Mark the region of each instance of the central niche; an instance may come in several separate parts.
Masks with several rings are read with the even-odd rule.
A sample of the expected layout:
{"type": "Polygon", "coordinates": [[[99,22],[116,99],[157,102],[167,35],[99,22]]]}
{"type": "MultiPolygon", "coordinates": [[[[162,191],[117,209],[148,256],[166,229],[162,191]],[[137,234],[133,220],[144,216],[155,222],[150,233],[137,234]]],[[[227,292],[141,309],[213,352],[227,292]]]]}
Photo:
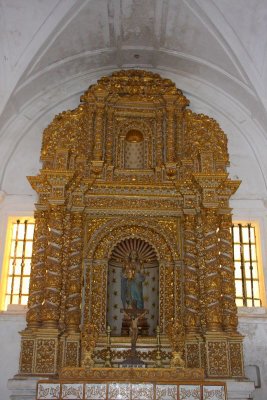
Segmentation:
{"type": "Polygon", "coordinates": [[[112,336],[125,336],[129,335],[130,319],[130,315],[134,314],[139,315],[147,311],[145,315],[138,321],[139,331],[141,335],[148,336],[155,335],[157,325],[159,324],[158,318],[159,312],[159,266],[155,250],[149,243],[139,238],[127,238],[117,244],[113,250],[109,261],[108,274],[107,303],[107,322],[111,329],[112,336]]]}
{"type": "Polygon", "coordinates": [[[138,130],[134,129],[133,129],[129,131],[128,131],[125,138],[125,160],[124,164],[125,168],[130,169],[143,169],[144,167],[144,138],[142,132],[138,130]]]}

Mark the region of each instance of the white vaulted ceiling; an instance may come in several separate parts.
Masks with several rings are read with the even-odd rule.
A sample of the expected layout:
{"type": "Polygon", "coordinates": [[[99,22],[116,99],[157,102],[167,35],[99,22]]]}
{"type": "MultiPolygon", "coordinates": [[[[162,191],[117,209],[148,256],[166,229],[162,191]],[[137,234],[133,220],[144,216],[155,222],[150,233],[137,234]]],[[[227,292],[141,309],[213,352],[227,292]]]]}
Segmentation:
{"type": "Polygon", "coordinates": [[[0,0],[0,113],[0,189],[8,194],[33,194],[24,176],[38,173],[42,132],[57,112],[77,106],[82,92],[100,77],[120,68],[139,68],[151,70],[173,80],[188,98],[194,111],[205,113],[217,119],[228,136],[231,161],[231,175],[243,179],[243,185],[236,195],[240,198],[267,198],[267,159],[265,155],[267,142],[267,0],[48,0],[0,0]]]}

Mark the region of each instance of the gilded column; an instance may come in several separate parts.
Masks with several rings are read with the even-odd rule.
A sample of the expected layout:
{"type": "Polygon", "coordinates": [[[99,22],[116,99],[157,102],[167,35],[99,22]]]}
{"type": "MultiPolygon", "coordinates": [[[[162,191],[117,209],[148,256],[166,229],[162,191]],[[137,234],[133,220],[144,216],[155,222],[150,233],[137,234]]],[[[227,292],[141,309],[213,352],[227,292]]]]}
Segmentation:
{"type": "Polygon", "coordinates": [[[63,207],[54,205],[50,208],[49,217],[49,230],[47,251],[46,258],[46,272],[44,296],[44,302],[41,315],[42,315],[43,327],[57,328],[60,316],[61,293],[62,279],[61,268],[63,241],[63,207]]]}
{"type": "Polygon", "coordinates": [[[213,209],[204,209],[204,222],[203,226],[204,230],[204,247],[205,269],[205,279],[204,283],[205,297],[206,323],[207,331],[220,331],[222,327],[221,298],[221,286],[220,265],[217,230],[218,224],[218,220],[217,211],[213,209]]]}
{"type": "Polygon", "coordinates": [[[184,274],[185,284],[184,282],[185,294],[185,328],[188,333],[197,332],[199,327],[199,292],[198,273],[196,261],[196,254],[197,250],[196,243],[196,224],[195,215],[191,214],[184,215],[184,268],[185,266],[184,274]]]}
{"type": "Polygon", "coordinates": [[[97,100],[96,106],[95,127],[95,139],[93,155],[95,161],[102,161],[103,149],[104,126],[105,106],[103,99],[97,100]]]}
{"type": "Polygon", "coordinates": [[[198,213],[195,218],[196,222],[195,230],[196,248],[197,259],[199,278],[199,317],[201,330],[206,333],[206,320],[205,297],[205,257],[204,238],[203,219],[201,213],[198,213]]]}
{"type": "Polygon", "coordinates": [[[71,215],[70,211],[65,211],[63,218],[63,229],[64,233],[62,253],[61,271],[62,277],[61,294],[60,311],[60,315],[59,324],[61,328],[65,329],[66,312],[67,294],[67,288],[69,277],[69,264],[70,246],[71,224],[71,215]]]}
{"type": "Polygon", "coordinates": [[[83,236],[82,234],[83,230],[83,218],[82,213],[77,212],[73,212],[71,218],[70,250],[69,255],[69,263],[67,287],[66,312],[66,328],[68,332],[78,332],[81,321],[81,302],[82,258],[83,236]]]}
{"type": "Polygon", "coordinates": [[[28,306],[28,310],[26,318],[29,329],[30,328],[39,326],[41,322],[41,309],[44,296],[44,289],[45,267],[45,256],[47,244],[48,229],[47,222],[47,211],[39,210],[35,210],[35,225],[33,245],[33,250],[31,268],[31,275],[29,293],[28,306]]]}
{"type": "Polygon", "coordinates": [[[220,215],[220,227],[219,234],[220,258],[221,266],[222,288],[222,303],[223,323],[223,327],[225,331],[236,331],[238,322],[237,317],[237,308],[235,302],[235,280],[234,273],[233,256],[232,241],[231,232],[232,218],[229,210],[229,213],[220,215]]]}

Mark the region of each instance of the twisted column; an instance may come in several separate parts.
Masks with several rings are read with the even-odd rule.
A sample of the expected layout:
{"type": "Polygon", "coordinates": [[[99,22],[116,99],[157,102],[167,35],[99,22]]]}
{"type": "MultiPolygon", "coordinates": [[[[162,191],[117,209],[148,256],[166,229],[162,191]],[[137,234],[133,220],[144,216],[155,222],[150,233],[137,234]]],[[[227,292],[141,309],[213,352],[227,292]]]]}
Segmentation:
{"type": "Polygon", "coordinates": [[[81,295],[82,265],[83,229],[83,218],[82,214],[78,212],[74,212],[71,217],[70,247],[69,256],[69,265],[68,269],[66,299],[66,328],[68,332],[78,332],[81,321],[81,295]]]}
{"type": "Polygon", "coordinates": [[[184,277],[185,281],[184,285],[185,295],[185,326],[187,332],[196,332],[199,327],[199,295],[198,272],[196,262],[196,254],[197,250],[196,245],[196,226],[195,215],[190,214],[184,216],[184,277]]]}
{"type": "Polygon", "coordinates": [[[47,211],[37,210],[35,212],[35,225],[33,245],[33,249],[31,265],[31,275],[29,292],[28,305],[28,310],[26,318],[29,329],[30,328],[39,326],[41,322],[41,310],[44,294],[43,289],[44,291],[45,263],[45,255],[47,244],[48,227],[47,226],[47,211]]]}
{"type": "Polygon", "coordinates": [[[49,230],[47,251],[46,258],[46,275],[45,279],[44,302],[42,309],[42,316],[43,326],[46,327],[57,328],[60,315],[61,292],[62,278],[61,264],[62,260],[63,236],[63,210],[62,206],[52,206],[49,213],[49,230]]]}
{"type": "Polygon", "coordinates": [[[206,327],[208,331],[220,331],[222,324],[221,301],[221,286],[220,265],[217,230],[218,224],[218,219],[216,210],[210,209],[206,209],[204,212],[204,222],[203,226],[204,230],[204,248],[205,270],[205,279],[204,283],[206,312],[206,327]]]}
{"type": "Polygon", "coordinates": [[[62,274],[61,295],[60,309],[59,328],[65,329],[66,310],[67,294],[67,284],[69,277],[69,262],[70,246],[71,224],[71,215],[70,211],[65,211],[63,218],[63,228],[64,234],[62,246],[61,274],[62,274]]]}
{"type": "Polygon", "coordinates": [[[230,212],[220,216],[219,242],[220,250],[221,275],[222,281],[222,304],[223,322],[223,326],[224,330],[229,331],[236,331],[238,322],[237,317],[237,309],[235,301],[235,282],[234,271],[233,258],[232,237],[231,232],[232,218],[230,212]]]}

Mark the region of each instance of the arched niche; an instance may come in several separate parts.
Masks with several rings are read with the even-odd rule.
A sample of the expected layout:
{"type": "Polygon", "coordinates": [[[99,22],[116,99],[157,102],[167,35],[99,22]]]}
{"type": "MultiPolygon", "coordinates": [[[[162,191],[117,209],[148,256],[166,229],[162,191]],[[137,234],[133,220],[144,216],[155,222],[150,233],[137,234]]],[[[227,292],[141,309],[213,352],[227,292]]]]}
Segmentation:
{"type": "Polygon", "coordinates": [[[93,232],[90,226],[91,236],[86,244],[84,265],[85,269],[84,277],[83,320],[84,324],[93,324],[98,333],[105,333],[107,324],[106,312],[107,306],[108,266],[113,250],[117,244],[128,238],[139,239],[151,245],[155,251],[157,257],[159,269],[159,294],[158,298],[159,316],[159,324],[163,333],[167,333],[170,325],[174,319],[178,316],[181,311],[182,288],[181,283],[181,272],[177,265],[179,264],[179,257],[177,249],[173,248],[171,241],[161,227],[154,221],[150,221],[149,226],[146,221],[139,219],[124,219],[110,220],[97,227],[93,232]]]}
{"type": "Polygon", "coordinates": [[[147,121],[140,120],[141,115],[137,113],[135,118],[127,118],[117,121],[116,126],[116,130],[118,133],[115,139],[115,143],[114,153],[117,154],[116,159],[114,163],[117,168],[128,169],[128,170],[132,169],[136,170],[149,169],[155,167],[155,159],[156,145],[155,140],[152,139],[153,135],[153,131],[151,127],[153,124],[152,118],[147,121]]]}
{"type": "Polygon", "coordinates": [[[134,129],[132,129],[127,132],[125,139],[124,148],[124,167],[127,169],[144,169],[144,137],[141,131],[134,129]]]}
{"type": "Polygon", "coordinates": [[[138,315],[146,313],[139,321],[139,330],[142,335],[155,335],[158,323],[159,303],[159,264],[156,253],[151,244],[139,238],[133,237],[129,237],[117,243],[113,249],[108,262],[107,304],[107,322],[111,329],[111,334],[115,336],[129,335],[130,315],[138,315]]]}

